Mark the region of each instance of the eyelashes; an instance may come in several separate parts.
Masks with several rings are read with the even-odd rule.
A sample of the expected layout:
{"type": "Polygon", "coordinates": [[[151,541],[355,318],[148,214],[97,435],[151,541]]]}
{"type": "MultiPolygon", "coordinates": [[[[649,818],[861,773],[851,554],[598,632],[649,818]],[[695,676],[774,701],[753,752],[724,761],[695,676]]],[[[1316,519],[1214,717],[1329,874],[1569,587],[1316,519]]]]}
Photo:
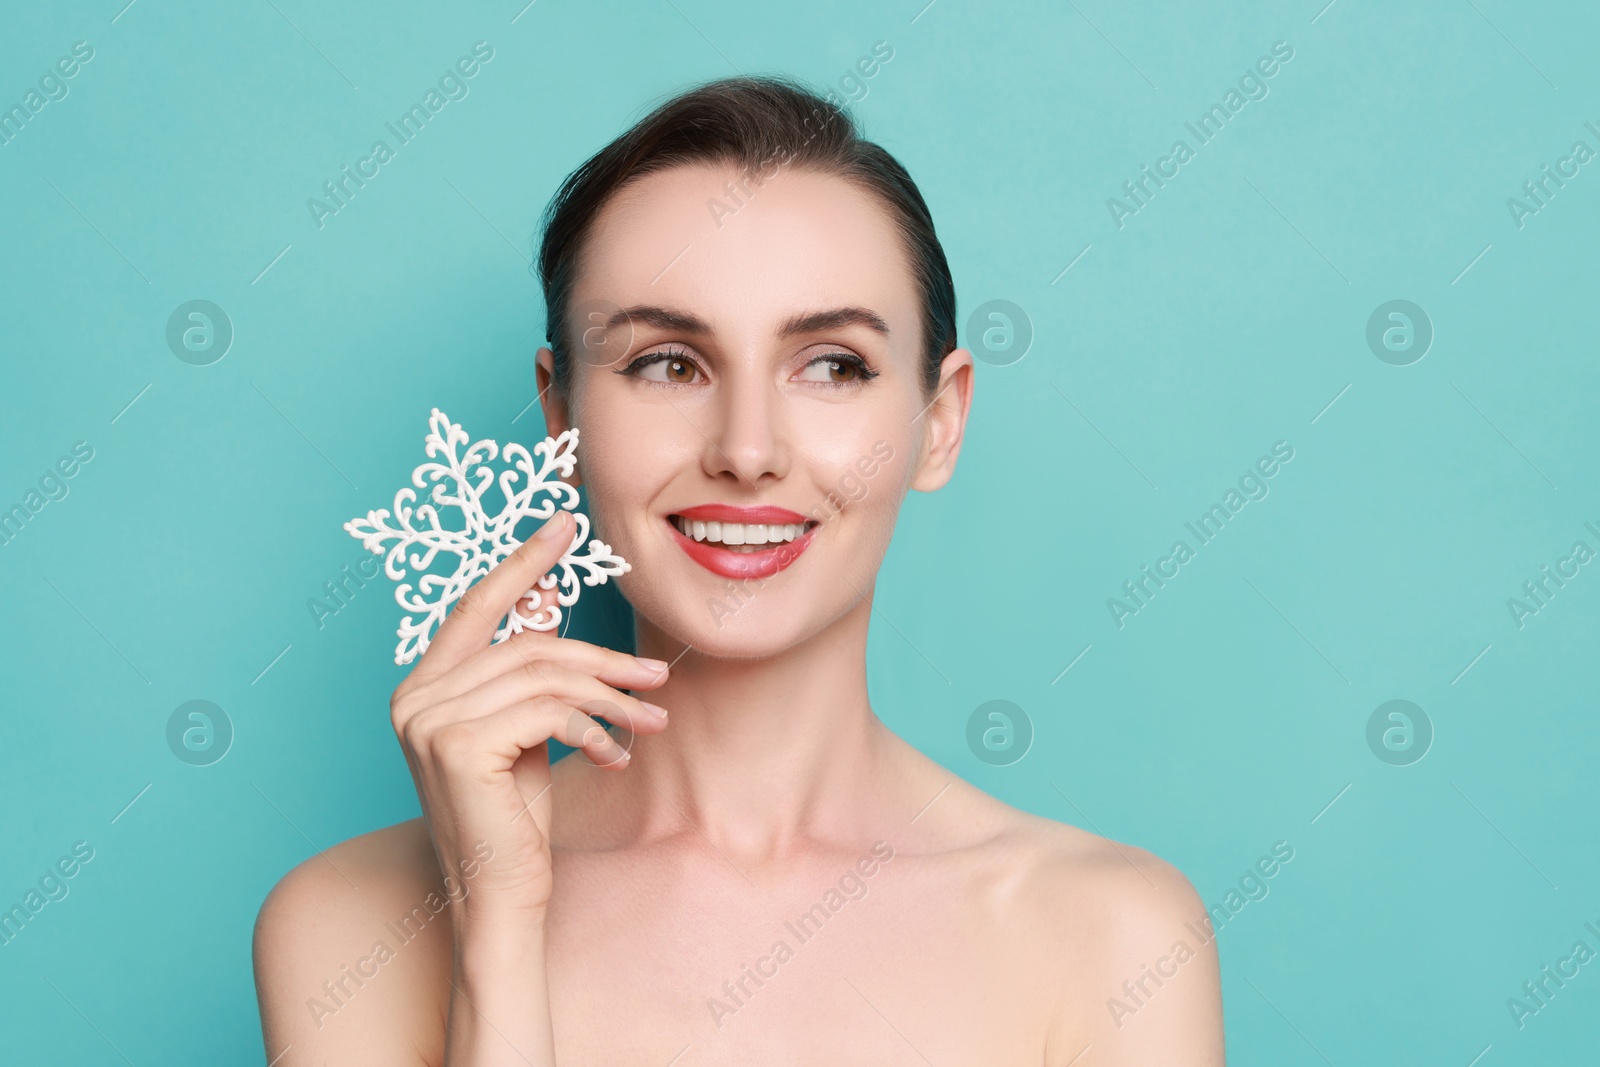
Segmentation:
{"type": "Polygon", "coordinates": [[[640,355],[616,372],[623,375],[662,384],[682,385],[693,384],[696,379],[680,380],[670,377],[670,373],[679,367],[692,371],[695,376],[701,378],[705,376],[702,368],[691,358],[686,350],[675,347],[640,355]],[[662,376],[658,378],[645,378],[643,371],[656,366],[662,366],[662,376]]]}
{"type": "Polygon", "coordinates": [[[830,384],[858,386],[878,376],[879,372],[872,370],[863,358],[852,353],[838,352],[821,355],[807,362],[801,373],[806,374],[814,368],[827,366],[829,375],[840,371],[847,372],[854,377],[819,379],[804,378],[805,381],[826,381],[830,384]]]}
{"type": "Polygon", "coordinates": [[[668,374],[674,365],[683,365],[704,377],[704,371],[681,349],[663,349],[634,358],[627,366],[623,366],[615,373],[626,374],[627,378],[636,378],[655,382],[664,386],[690,386],[694,381],[679,382],[668,379],[644,379],[642,371],[651,366],[667,363],[667,368],[661,373],[668,374]]]}
{"type": "MultiPolygon", "coordinates": [[[[674,345],[640,355],[614,372],[658,385],[694,385],[708,377],[704,369],[685,347],[674,345]],[[646,373],[657,367],[662,369],[657,373],[646,373]]],[[[864,358],[854,353],[839,351],[821,354],[809,360],[793,379],[813,384],[823,384],[843,388],[858,387],[879,376],[880,372],[873,369],[864,358]],[[822,367],[827,378],[803,377],[822,367]]]]}

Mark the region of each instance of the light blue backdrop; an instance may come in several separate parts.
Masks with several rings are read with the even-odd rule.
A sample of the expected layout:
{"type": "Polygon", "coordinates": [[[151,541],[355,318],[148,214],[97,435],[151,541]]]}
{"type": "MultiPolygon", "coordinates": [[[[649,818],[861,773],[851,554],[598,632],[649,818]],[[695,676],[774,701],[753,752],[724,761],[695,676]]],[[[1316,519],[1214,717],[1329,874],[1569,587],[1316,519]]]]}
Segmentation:
{"type": "MultiPolygon", "coordinates": [[[[1214,905],[1279,840],[1295,854],[1220,933],[1231,1063],[1543,1065],[1594,1058],[1600,963],[1584,967],[1519,1026],[1506,1002],[1583,941],[1600,951],[1596,701],[1600,565],[1571,559],[1575,541],[1600,551],[1594,307],[1600,168],[1572,146],[1600,152],[1599,18],[1586,5],[1459,0],[1144,5],[827,2],[780,8],[705,0],[623,4],[324,5],[288,0],[213,5],[112,1],[90,5],[6,5],[0,43],[0,106],[18,105],[0,152],[4,391],[2,507],[29,510],[0,552],[5,638],[0,670],[0,907],[19,903],[78,841],[93,854],[0,950],[6,1062],[175,1064],[261,1061],[248,943],[256,908],[277,877],[317,849],[419,810],[386,720],[396,608],[382,581],[318,625],[306,603],[362,554],[339,524],[385,500],[415,464],[433,404],[482,437],[538,439],[531,363],[544,315],[527,263],[537,216],[564,175],[662,96],[708,76],[781,70],[852,97],[868,131],[907,165],[929,200],[956,277],[962,320],[987,300],[1013,301],[1032,326],[1031,349],[981,365],[971,432],[953,485],[910,501],[880,583],[870,669],[875,705],[890,726],[954,771],[1015,805],[1144,846],[1174,861],[1214,905]],[[317,221],[306,204],[481,40],[494,55],[337,213],[317,221]],[[221,706],[236,734],[223,760],[193,767],[168,748],[167,720],[191,699],[221,706]],[[193,299],[218,304],[235,334],[221,361],[193,366],[168,346],[168,317],[193,299]],[[998,698],[1016,703],[1035,735],[1020,761],[991,766],[967,742],[973,709],[998,698]],[[1186,530],[1279,441],[1294,453],[1208,544],[1186,530]],[[1107,602],[1181,540],[1193,555],[1119,627],[1107,602]],[[1368,719],[1391,699],[1414,703],[1413,732],[1368,744],[1368,719]],[[1434,336],[1419,361],[1423,317],[1381,318],[1373,347],[1368,320],[1393,299],[1416,304],[1434,336]],[[1522,591],[1547,566],[1577,573],[1536,603],[1522,591]],[[894,51],[870,80],[848,76],[880,40],[894,51]],[[1293,57],[1239,86],[1276,42],[1293,57]],[[1222,105],[1204,142],[1186,124],[1222,105]]],[[[590,605],[578,632],[602,635],[616,620],[590,605]]]]}

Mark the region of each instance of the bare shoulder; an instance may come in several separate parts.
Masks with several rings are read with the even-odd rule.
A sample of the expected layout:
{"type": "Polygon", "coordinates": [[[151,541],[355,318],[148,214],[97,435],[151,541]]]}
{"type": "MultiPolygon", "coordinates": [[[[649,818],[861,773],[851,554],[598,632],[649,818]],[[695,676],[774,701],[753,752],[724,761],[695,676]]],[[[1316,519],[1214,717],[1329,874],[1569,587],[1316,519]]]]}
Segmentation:
{"type": "Polygon", "coordinates": [[[1130,938],[1136,940],[1153,926],[1194,919],[1205,914],[1204,906],[1189,880],[1176,866],[1145,849],[1054,820],[1019,812],[1016,847],[1029,856],[1034,874],[1029,886],[1036,902],[1066,925],[1063,929],[1086,948],[1097,945],[1109,948],[1130,938]]]}
{"type": "Polygon", "coordinates": [[[301,863],[286,874],[269,893],[258,914],[253,941],[255,976],[269,1063],[291,1045],[297,1051],[283,1063],[356,1063],[421,1064],[427,1059],[418,1048],[442,1048],[450,967],[449,893],[422,819],[415,819],[349,839],[301,863]]]}
{"type": "Polygon", "coordinates": [[[1208,913],[1198,893],[1180,869],[1146,849],[1012,807],[969,784],[953,783],[950,822],[981,831],[982,844],[973,851],[984,859],[968,868],[1005,873],[1013,929],[1020,941],[1011,947],[1017,965],[1060,992],[1049,1025],[1048,1064],[1076,1062],[1076,1067],[1109,1067],[1156,1062],[1176,1062],[1211,1067],[1224,1063],[1219,966],[1208,913]]]}
{"type": "Polygon", "coordinates": [[[1021,903],[1032,902],[1063,924],[1062,931],[1085,943],[1113,941],[1180,914],[1189,920],[1206,913],[1199,897],[1185,875],[1171,863],[1138,846],[1116,841],[1075,826],[1017,809],[966,782],[950,776],[945,824],[960,831],[972,853],[1014,874],[1021,903]]]}

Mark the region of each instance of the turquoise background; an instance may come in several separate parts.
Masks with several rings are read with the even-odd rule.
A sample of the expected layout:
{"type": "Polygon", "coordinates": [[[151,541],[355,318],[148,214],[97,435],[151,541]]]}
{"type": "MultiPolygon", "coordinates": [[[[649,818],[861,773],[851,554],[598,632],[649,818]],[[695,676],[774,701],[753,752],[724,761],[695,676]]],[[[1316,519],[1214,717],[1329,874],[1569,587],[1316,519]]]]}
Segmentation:
{"type": "MultiPolygon", "coordinates": [[[[942,493],[911,498],[881,578],[870,651],[874,704],[891,727],[955,772],[1017,806],[1146,847],[1180,866],[1213,905],[1278,840],[1296,854],[1220,934],[1231,1064],[1548,1064],[1592,1061],[1600,1034],[1600,964],[1590,964],[1519,1031],[1505,1002],[1600,922],[1595,649],[1600,638],[1600,564],[1591,563],[1519,629],[1506,602],[1579,539],[1600,550],[1595,307],[1600,163],[1590,163],[1519,229],[1505,202],[1600,123],[1593,6],[1489,0],[1123,5],[826,2],[781,8],[706,0],[620,4],[319,5],[297,0],[211,5],[114,1],[86,6],[6,4],[0,44],[0,104],[10,106],[80,39],[95,55],[0,153],[4,509],[82,439],[95,455],[0,553],[5,656],[0,661],[0,906],[9,907],[77,840],[96,855],[0,954],[6,1062],[173,1064],[263,1062],[248,952],[254,913],[276,878],[317,849],[419,812],[386,718],[397,608],[380,580],[318,629],[306,602],[362,552],[340,523],[387,501],[415,465],[434,404],[478,437],[539,439],[532,370],[544,314],[527,262],[538,216],[563,176],[660,98],[705,77],[778,70],[833,87],[881,39],[895,50],[853,110],[921,184],[953,267],[962,320],[991,298],[1023,307],[1035,337],[1020,363],[983,366],[959,475],[942,493]],[[304,203],[480,39],[495,55],[428,127],[319,230],[304,203]],[[1280,439],[1295,458],[1123,628],[1106,604],[1280,439]],[[1106,203],[1280,39],[1295,56],[1120,230],[1106,203]],[[237,332],[225,359],[202,368],[178,360],[164,341],[168,315],[193,298],[222,305],[237,332]],[[224,707],[237,734],[221,762],[194,768],[167,749],[168,715],[193,698],[224,707]],[[1422,306],[1436,333],[1425,359],[1395,367],[1367,347],[1368,316],[1397,297],[1422,306]],[[1367,747],[1367,718],[1391,698],[1420,705],[1436,734],[1423,760],[1394,767],[1367,747]],[[1033,724],[1032,748],[1008,767],[981,763],[965,740],[975,707],[1013,700],[1033,724]]],[[[580,604],[577,634],[616,634],[618,601],[580,604]]]]}

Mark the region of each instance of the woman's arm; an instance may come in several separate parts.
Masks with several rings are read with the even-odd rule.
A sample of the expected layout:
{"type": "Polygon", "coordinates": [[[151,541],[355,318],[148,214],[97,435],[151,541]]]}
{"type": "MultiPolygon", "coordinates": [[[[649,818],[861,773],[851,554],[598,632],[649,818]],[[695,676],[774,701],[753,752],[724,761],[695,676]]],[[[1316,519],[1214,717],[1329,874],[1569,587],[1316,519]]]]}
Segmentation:
{"type": "Polygon", "coordinates": [[[541,1067],[556,1064],[545,961],[544,925],[542,920],[533,926],[485,923],[477,937],[467,928],[458,929],[458,943],[463,945],[454,962],[444,1063],[449,1067],[541,1067]]]}
{"type": "Polygon", "coordinates": [[[384,1064],[413,1067],[436,1061],[444,1040],[444,1016],[451,951],[443,885],[424,825],[415,820],[348,840],[297,866],[275,886],[259,912],[254,935],[254,967],[267,1062],[277,1067],[330,1064],[384,1064]]]}
{"type": "Polygon", "coordinates": [[[1071,970],[1050,1042],[1049,1064],[1078,1067],[1148,1067],[1155,1064],[1189,1067],[1224,1067],[1224,1039],[1218,952],[1206,908],[1189,881],[1174,867],[1142,849],[1101,840],[1092,859],[1057,877],[1053,911],[1071,924],[1063,941],[1071,970]]]}
{"type": "Polygon", "coordinates": [[[255,968],[267,1061],[277,1067],[365,1064],[406,1067],[437,1063],[444,1048],[444,1064],[543,1066],[554,1063],[544,959],[544,927],[524,914],[496,921],[479,914],[469,918],[449,900],[452,895],[471,901],[471,880],[443,883],[425,825],[416,820],[350,840],[296,867],[273,889],[260,913],[255,932],[255,968]]]}

